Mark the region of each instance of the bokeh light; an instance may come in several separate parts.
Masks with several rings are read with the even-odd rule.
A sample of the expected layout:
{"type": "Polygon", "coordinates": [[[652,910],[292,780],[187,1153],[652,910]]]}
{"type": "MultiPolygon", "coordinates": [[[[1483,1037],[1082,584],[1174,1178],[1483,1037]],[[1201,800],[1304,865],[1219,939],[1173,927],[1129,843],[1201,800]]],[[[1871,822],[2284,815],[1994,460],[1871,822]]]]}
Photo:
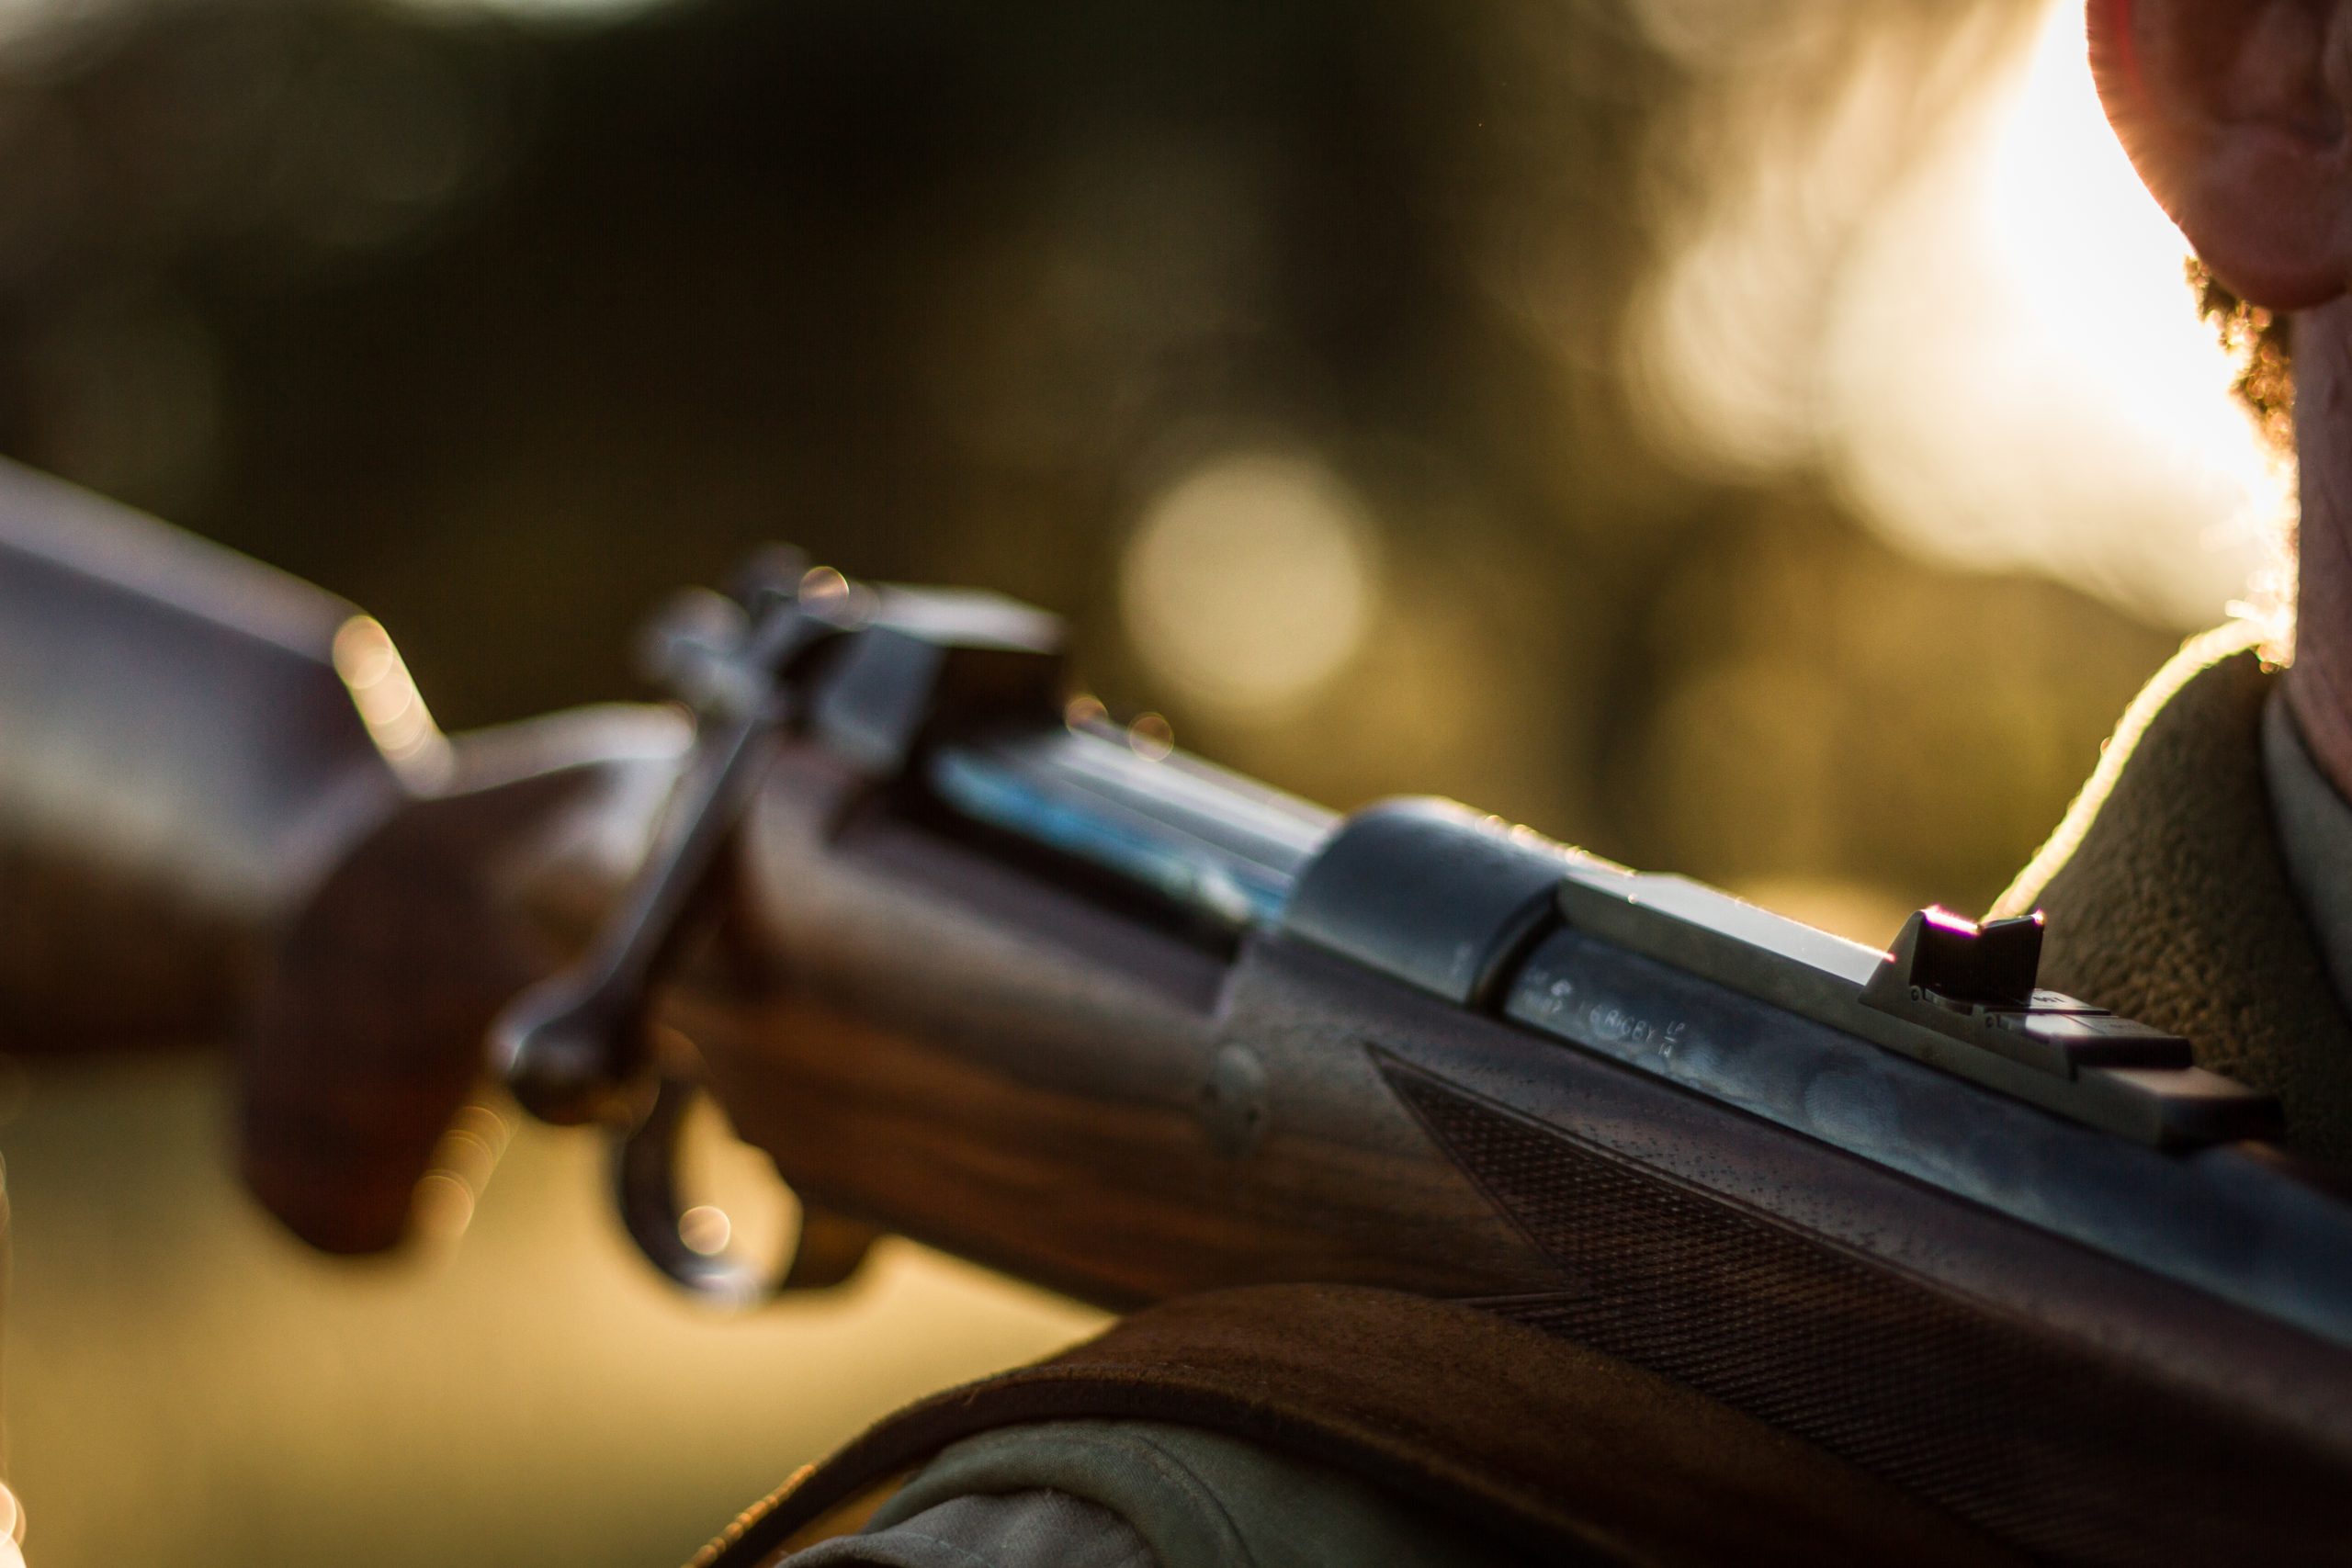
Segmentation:
{"type": "Polygon", "coordinates": [[[447,746],[391,638],[374,618],[360,615],[348,620],[336,631],[332,656],[364,724],[390,763],[422,785],[436,782],[449,761],[447,746]]]}
{"type": "Polygon", "coordinates": [[[679,1236],[688,1248],[702,1256],[717,1256],[725,1250],[732,1236],[733,1224],[726,1211],[710,1204],[698,1204],[684,1212],[679,1220],[679,1236]]]}
{"type": "Polygon", "coordinates": [[[1184,475],[1150,502],[1126,549],[1121,570],[1121,600],[1130,637],[1151,669],[1196,702],[1223,714],[1274,715],[1323,685],[1357,651],[1374,613],[1379,586],[1372,530],[1358,500],[1330,469],[1301,456],[1249,454],[1219,457],[1184,475]]]}

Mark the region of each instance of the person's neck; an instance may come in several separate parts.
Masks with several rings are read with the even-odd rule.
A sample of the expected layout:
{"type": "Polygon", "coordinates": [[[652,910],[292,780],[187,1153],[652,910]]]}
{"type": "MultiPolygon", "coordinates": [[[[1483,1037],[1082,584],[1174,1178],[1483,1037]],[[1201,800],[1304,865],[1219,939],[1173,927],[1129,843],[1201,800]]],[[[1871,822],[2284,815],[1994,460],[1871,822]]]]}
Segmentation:
{"type": "Polygon", "coordinates": [[[2295,660],[2286,679],[2287,694],[2301,731],[2318,765],[2342,795],[2352,800],[2352,299],[2342,299],[2297,316],[2294,325],[2297,449],[2300,471],[2299,580],[2295,660]]]}

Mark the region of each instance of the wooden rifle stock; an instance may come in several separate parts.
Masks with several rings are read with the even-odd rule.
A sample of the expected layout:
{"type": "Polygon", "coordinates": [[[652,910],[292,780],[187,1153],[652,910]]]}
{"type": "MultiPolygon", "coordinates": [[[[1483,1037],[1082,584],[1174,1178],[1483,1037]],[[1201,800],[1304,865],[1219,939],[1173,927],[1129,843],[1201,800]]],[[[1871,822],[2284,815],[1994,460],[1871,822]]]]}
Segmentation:
{"type": "Polygon", "coordinates": [[[241,1162],[256,1193],[305,1240],[335,1251],[376,1251],[400,1240],[437,1140],[481,1079],[482,1029],[506,998],[563,956],[566,925],[590,922],[637,855],[685,738],[673,713],[594,709],[446,743],[381,626],[336,596],[51,479],[0,460],[0,1048],[36,1055],[235,1040],[240,1055],[241,1162]]]}
{"type": "MultiPolygon", "coordinates": [[[[729,1116],[804,1198],[1102,1304],[1131,1305],[1215,1285],[1295,1280],[1353,1280],[1451,1295],[1510,1293],[1544,1279],[1509,1221],[1429,1147],[1363,1049],[1319,1050],[1324,1009],[1364,983],[1327,960],[1251,945],[1225,953],[1135,908],[1125,911],[862,796],[866,782],[816,747],[781,757],[749,823],[727,933],[729,979],[678,987],[671,1019],[697,1046],[729,1116]],[[1339,988],[1319,1003],[1294,992],[1317,976],[1339,988]]],[[[1462,1025],[1433,1005],[1417,1022],[1435,1039],[1462,1025]]],[[[1396,1037],[1419,998],[1370,997],[1407,1010],[1378,1031],[1396,1037]]]]}
{"type": "MultiPolygon", "coordinates": [[[[1663,1374],[1814,1441],[2036,1555],[2080,1562],[2341,1555],[2352,1488],[2352,1203],[2245,1135],[2258,1101],[2171,1060],[2179,1042],[2017,990],[2020,928],[1979,946],[1965,921],[1914,924],[1893,956],[1767,931],[1719,901],[1683,919],[1684,891],[1441,812],[1380,819],[1429,829],[1421,857],[1335,869],[1374,821],[1295,816],[1280,863],[1159,863],[1120,837],[1132,799],[1073,827],[1047,803],[1021,826],[957,795],[942,763],[1033,750],[1151,768],[1044,709],[1014,723],[995,694],[918,735],[816,705],[779,737],[702,907],[718,915],[657,998],[729,1116],[815,1212],[902,1234],[1083,1298],[1119,1307],[1214,1286],[1347,1281],[1468,1301],[1663,1374]],[[1458,894],[1486,934],[1451,945],[1458,894]]],[[[0,474],[0,725],[97,759],[80,773],[0,756],[0,866],[21,909],[34,863],[66,915],[69,988],[37,965],[0,965],[0,1013],[35,1030],[74,992],[130,978],[105,952],[119,886],[190,889],[201,938],[175,950],[172,1018],[241,1021],[244,1168],[264,1201],[319,1246],[365,1251],[396,1240],[435,1139],[480,1075],[483,1027],[517,989],[579,947],[643,852],[679,755],[680,728],[653,709],[561,719],[459,742],[424,769],[359,661],[334,658],[349,607],[130,519],[99,519],[0,474]],[[118,827],[134,808],[172,829],[153,851],[118,827]],[[276,694],[291,723],[253,717],[276,694]]],[[[1176,760],[1170,819],[1195,827],[1249,791],[1176,760]]],[[[160,1016],[130,996],[96,1010],[119,1021],[160,1016]]]]}

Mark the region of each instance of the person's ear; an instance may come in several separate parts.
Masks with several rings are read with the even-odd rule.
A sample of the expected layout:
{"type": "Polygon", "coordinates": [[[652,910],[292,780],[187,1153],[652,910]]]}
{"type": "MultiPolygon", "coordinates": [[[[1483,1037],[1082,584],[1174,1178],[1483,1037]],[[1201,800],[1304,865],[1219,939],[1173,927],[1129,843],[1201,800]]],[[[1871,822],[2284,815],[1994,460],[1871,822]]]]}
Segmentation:
{"type": "Polygon", "coordinates": [[[2352,99],[2352,5],[2331,0],[2089,0],[2088,25],[2092,62],[2110,119],[2150,189],[2216,277],[2251,304],[2276,310],[2301,310],[2325,303],[2352,288],[2352,151],[2345,131],[2352,99]]]}

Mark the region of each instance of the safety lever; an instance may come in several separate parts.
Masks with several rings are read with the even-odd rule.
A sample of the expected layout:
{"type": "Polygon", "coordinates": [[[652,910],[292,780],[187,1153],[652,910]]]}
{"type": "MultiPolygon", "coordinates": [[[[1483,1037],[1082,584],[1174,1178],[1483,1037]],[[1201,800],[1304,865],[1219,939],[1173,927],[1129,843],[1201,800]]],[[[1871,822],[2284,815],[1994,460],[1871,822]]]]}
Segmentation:
{"type": "Polygon", "coordinates": [[[676,1172],[685,1115],[702,1088],[678,1053],[657,1043],[650,1012],[651,988],[689,932],[702,892],[757,789],[777,732],[796,719],[793,671],[817,649],[862,625],[871,599],[829,569],[804,570],[797,552],[765,552],[732,603],[715,592],[682,595],[646,639],[650,671],[697,712],[697,741],[665,807],[651,850],[603,928],[573,964],[521,993],[493,1023],[491,1058],[522,1107],[541,1120],[562,1125],[603,1123],[621,1130],[614,1174],[623,1221],[641,1251],[674,1282],[725,1304],[746,1305],[790,1284],[828,1282],[805,1278],[800,1257],[785,1275],[685,1235],[676,1172]]]}
{"type": "Polygon", "coordinates": [[[704,626],[656,628],[657,659],[667,653],[665,674],[699,713],[696,744],[667,805],[652,850],[593,942],[574,964],[522,993],[492,1026],[492,1059],[516,1100],[533,1115],[558,1125],[636,1122],[655,1055],[647,1029],[649,988],[684,935],[695,901],[755,790],[773,733],[790,719],[793,695],[782,676],[809,649],[854,626],[853,600],[838,574],[822,569],[756,583],[745,592],[741,630],[711,637],[709,610],[725,604],[713,594],[689,599],[704,626]]]}

